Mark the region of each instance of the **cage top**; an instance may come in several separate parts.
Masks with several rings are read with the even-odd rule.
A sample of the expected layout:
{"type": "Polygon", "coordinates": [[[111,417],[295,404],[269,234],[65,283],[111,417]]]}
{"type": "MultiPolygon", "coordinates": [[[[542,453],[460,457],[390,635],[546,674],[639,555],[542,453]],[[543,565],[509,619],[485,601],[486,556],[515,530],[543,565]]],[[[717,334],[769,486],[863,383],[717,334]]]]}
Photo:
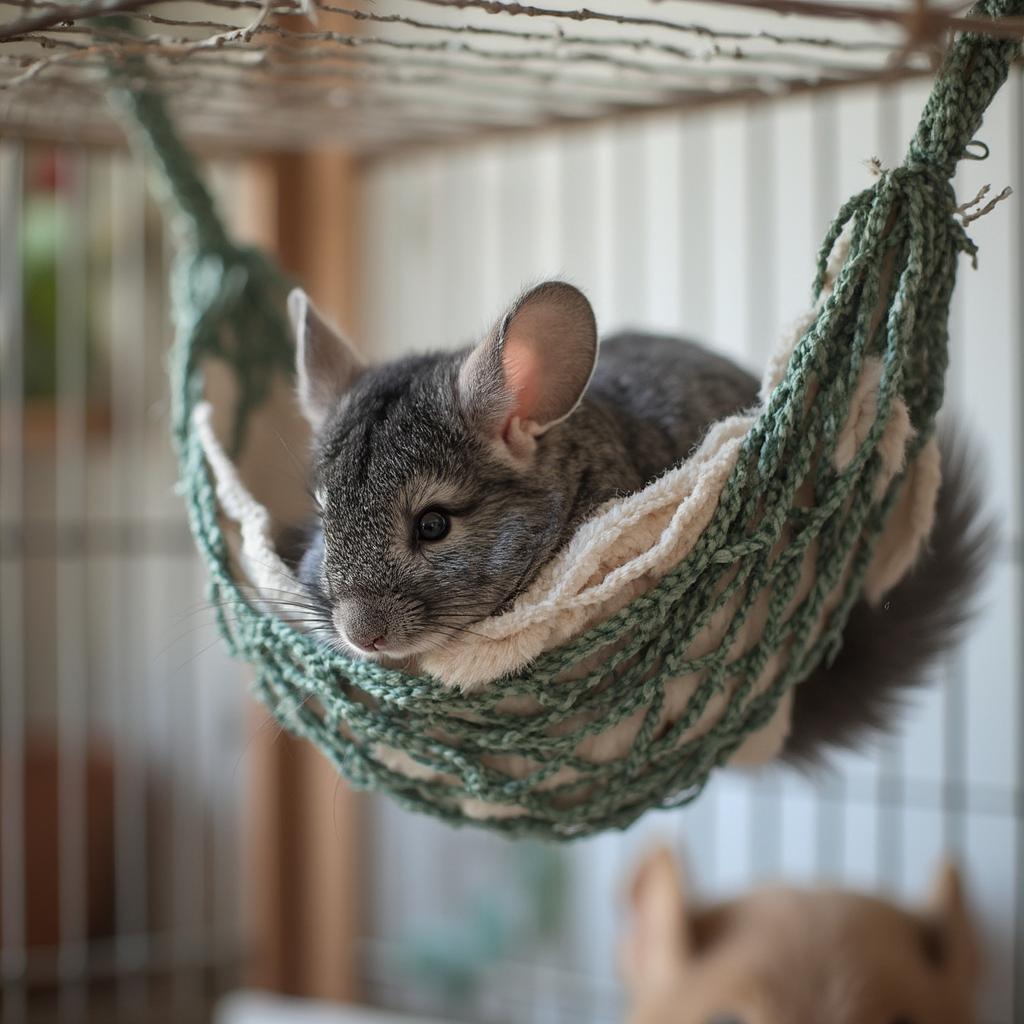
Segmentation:
{"type": "MultiPolygon", "coordinates": [[[[0,0],[0,132],[55,138],[102,138],[116,135],[104,97],[112,64],[135,66],[162,90],[177,121],[192,139],[233,147],[286,149],[331,145],[370,151],[411,142],[444,141],[481,132],[518,130],[703,104],[723,98],[773,95],[839,84],[896,78],[929,70],[952,29],[983,24],[964,13],[964,4],[929,5],[925,0],[711,0],[631,0],[627,3],[598,0],[585,9],[562,0],[544,0],[536,6],[495,0],[252,0],[0,0]]],[[[999,33],[1023,34],[1024,18],[1001,21],[999,33]]]]}

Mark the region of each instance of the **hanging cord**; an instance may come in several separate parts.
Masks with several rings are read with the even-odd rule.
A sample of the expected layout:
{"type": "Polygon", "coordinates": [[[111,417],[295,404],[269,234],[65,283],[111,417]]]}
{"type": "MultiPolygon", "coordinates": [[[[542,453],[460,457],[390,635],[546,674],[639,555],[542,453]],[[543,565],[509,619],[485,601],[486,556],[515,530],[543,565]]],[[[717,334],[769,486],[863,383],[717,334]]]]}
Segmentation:
{"type": "MultiPolygon", "coordinates": [[[[162,96],[148,84],[145,60],[127,55],[109,70],[114,81],[111,96],[127,115],[124,119],[156,173],[154,181],[178,237],[171,281],[171,304],[176,333],[172,356],[173,433],[180,450],[185,443],[194,406],[202,397],[200,366],[210,356],[227,362],[238,385],[230,450],[236,455],[243,447],[249,414],[266,400],[275,374],[292,375],[294,352],[284,311],[284,299],[290,284],[278,266],[260,248],[235,244],[228,232],[191,153],[178,137],[162,96]]],[[[130,23],[123,16],[97,19],[98,31],[116,38],[131,35],[130,23]]],[[[245,31],[254,31],[268,13],[268,4],[264,4],[255,23],[245,31]]]]}

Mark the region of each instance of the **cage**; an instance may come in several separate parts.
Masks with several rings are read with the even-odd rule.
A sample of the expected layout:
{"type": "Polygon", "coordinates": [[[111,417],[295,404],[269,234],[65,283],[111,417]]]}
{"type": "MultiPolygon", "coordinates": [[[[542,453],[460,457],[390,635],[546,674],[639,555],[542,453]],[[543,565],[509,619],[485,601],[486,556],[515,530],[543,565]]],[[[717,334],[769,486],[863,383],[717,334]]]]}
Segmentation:
{"type": "MultiPolygon", "coordinates": [[[[604,10],[416,0],[373,7],[262,3],[13,4],[0,32],[3,145],[3,643],[3,1010],[11,1020],[204,1019],[214,995],[243,978],[286,991],[366,998],[413,1012],[481,1020],[620,1020],[619,992],[609,978],[616,882],[641,843],[657,832],[685,841],[697,873],[721,891],[767,875],[832,878],[911,892],[941,849],[962,859],[984,923],[988,965],[982,1020],[1015,1021],[1024,999],[1022,756],[1019,648],[1019,263],[1024,224],[1013,204],[972,226],[982,270],[962,275],[955,300],[950,402],[983,442],[989,508],[1002,537],[969,638],[912,705],[897,734],[809,779],[782,771],[717,780],[691,809],[646,819],[625,837],[601,836],[561,853],[563,918],[537,944],[470,965],[471,994],[427,981],[430,970],[408,967],[410,921],[459,928],[467,904],[525,855],[492,837],[450,832],[374,798],[354,799],[315,759],[245,711],[244,673],[218,649],[173,482],[162,346],[137,339],[167,337],[164,228],[144,197],[141,164],[125,155],[105,101],[111,53],[143,56],[189,141],[201,149],[215,189],[236,229],[277,253],[381,358],[471,337],[522,282],[567,273],[593,295],[601,325],[640,324],[702,337],[751,367],[761,365],[784,324],[804,309],[814,250],[838,203],[870,181],[866,160],[896,165],[923,103],[936,50],[963,14],[932,5],[640,3],[604,10]],[[112,39],[82,19],[116,10],[133,16],[132,39],[112,39]]],[[[1020,181],[1022,81],[1016,68],[984,122],[989,161],[960,170],[957,195],[1020,181]]]]}

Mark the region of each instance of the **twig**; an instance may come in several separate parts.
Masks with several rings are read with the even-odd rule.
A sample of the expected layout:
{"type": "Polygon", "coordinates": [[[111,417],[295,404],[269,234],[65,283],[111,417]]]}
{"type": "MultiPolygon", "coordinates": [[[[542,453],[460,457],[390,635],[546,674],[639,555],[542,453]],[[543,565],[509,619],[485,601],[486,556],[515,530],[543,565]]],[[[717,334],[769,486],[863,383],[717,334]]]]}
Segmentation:
{"type": "MultiPolygon", "coordinates": [[[[737,6],[782,14],[834,20],[881,22],[900,25],[905,28],[915,15],[912,9],[895,9],[878,6],[861,6],[853,4],[820,2],[820,0],[708,0],[708,2],[725,6],[737,6]]],[[[947,31],[972,32],[1010,38],[1024,37],[1024,18],[1012,17],[992,19],[961,16],[939,9],[934,14],[943,21],[947,31]]]]}
{"type": "Polygon", "coordinates": [[[1013,193],[1013,189],[1008,186],[983,206],[978,206],[989,192],[991,185],[985,184],[978,192],[974,198],[956,207],[955,213],[960,215],[962,224],[966,226],[991,212],[999,202],[1004,201],[1013,193]],[[972,211],[972,206],[977,208],[972,211]]]}
{"type": "MultiPolygon", "coordinates": [[[[827,47],[851,51],[887,48],[884,43],[870,42],[846,42],[823,37],[797,35],[793,36],[764,31],[750,32],[732,29],[714,29],[702,24],[677,22],[672,20],[634,15],[617,14],[585,8],[570,10],[515,3],[506,3],[499,0],[416,0],[421,3],[444,8],[480,10],[489,14],[568,20],[579,22],[595,21],[612,23],[617,25],[679,32],[715,40],[744,41],[763,41],[779,44],[793,44],[818,47],[827,47]]],[[[324,3],[322,10],[337,10],[324,3]]]]}
{"type": "MultiPolygon", "coordinates": [[[[724,53],[718,56],[728,65],[720,69],[708,68],[703,60],[652,62],[622,56],[593,47],[560,51],[553,49],[484,49],[465,42],[352,35],[327,31],[302,33],[277,31],[264,26],[259,32],[272,31],[283,40],[254,46],[243,43],[240,29],[207,39],[143,37],[89,45],[66,41],[60,43],[83,54],[114,51],[181,58],[215,51],[273,55],[305,62],[321,59],[337,59],[341,52],[307,45],[311,43],[321,43],[344,50],[344,60],[368,60],[367,51],[377,48],[410,54],[434,54],[444,58],[434,63],[436,68],[481,72],[486,65],[504,66],[525,77],[545,77],[579,65],[606,66],[617,72],[642,76],[667,88],[700,77],[765,78],[765,73],[756,67],[758,59],[743,53],[724,53]],[[539,69],[547,64],[555,71],[539,69]]],[[[806,65],[823,78],[855,78],[873,70],[852,64],[835,65],[814,61],[806,65]]],[[[44,64],[57,58],[47,56],[38,59],[44,64]]]]}
{"type": "Polygon", "coordinates": [[[56,5],[50,11],[0,25],[0,41],[5,41],[33,32],[43,31],[63,23],[79,21],[95,17],[136,10],[155,0],[88,0],[84,3],[56,5]]]}

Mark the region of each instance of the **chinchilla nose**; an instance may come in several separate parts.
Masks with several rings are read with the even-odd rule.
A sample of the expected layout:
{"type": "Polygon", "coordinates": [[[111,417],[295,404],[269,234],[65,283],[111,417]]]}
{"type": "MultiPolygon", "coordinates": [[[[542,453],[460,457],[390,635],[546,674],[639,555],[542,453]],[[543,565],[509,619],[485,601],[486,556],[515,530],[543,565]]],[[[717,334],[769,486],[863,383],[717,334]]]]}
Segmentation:
{"type": "Polygon", "coordinates": [[[363,651],[374,651],[386,648],[389,624],[386,614],[372,602],[364,599],[342,599],[336,605],[332,614],[333,622],[341,637],[353,646],[363,651]]]}

